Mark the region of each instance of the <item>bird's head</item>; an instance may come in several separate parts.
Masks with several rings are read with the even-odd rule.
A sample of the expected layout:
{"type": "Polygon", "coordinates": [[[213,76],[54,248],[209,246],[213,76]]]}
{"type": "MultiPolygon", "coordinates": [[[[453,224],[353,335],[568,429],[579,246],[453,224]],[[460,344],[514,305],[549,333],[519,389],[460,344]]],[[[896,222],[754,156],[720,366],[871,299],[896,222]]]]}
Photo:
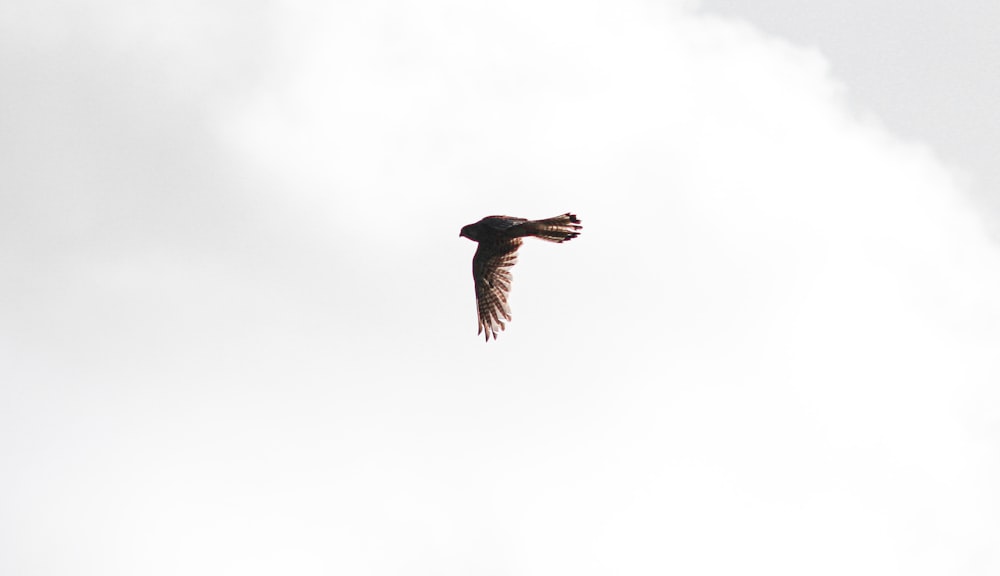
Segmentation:
{"type": "Polygon", "coordinates": [[[470,224],[463,227],[460,233],[460,237],[465,237],[471,239],[469,240],[478,241],[478,237],[477,230],[474,224],[470,224]]]}

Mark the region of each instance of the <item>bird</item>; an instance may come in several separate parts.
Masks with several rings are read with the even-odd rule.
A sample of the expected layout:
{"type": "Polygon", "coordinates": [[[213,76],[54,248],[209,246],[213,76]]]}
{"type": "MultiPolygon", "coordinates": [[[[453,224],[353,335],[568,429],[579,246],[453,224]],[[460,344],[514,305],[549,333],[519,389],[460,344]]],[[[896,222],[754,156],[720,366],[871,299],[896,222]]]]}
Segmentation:
{"type": "Polygon", "coordinates": [[[562,243],[577,237],[582,229],[581,221],[573,213],[566,213],[559,216],[540,220],[530,220],[516,217],[495,215],[486,217],[461,229],[460,236],[479,243],[473,259],[473,274],[478,312],[479,335],[485,331],[485,341],[497,338],[498,332],[505,329],[505,321],[511,321],[511,313],[508,301],[512,278],[509,268],[516,263],[518,250],[524,237],[534,237],[551,242],[562,243]]]}

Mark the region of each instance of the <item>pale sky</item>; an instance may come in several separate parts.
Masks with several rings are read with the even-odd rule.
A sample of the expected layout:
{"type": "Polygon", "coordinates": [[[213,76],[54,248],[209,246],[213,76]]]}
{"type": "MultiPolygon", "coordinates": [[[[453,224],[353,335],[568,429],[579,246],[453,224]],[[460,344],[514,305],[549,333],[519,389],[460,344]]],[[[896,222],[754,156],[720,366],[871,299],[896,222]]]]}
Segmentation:
{"type": "MultiPolygon", "coordinates": [[[[990,170],[970,142],[996,146],[996,111],[980,103],[960,113],[931,102],[944,74],[904,74],[898,90],[864,80],[900,73],[885,57],[845,59],[837,47],[879,20],[846,18],[836,27],[730,9],[720,3],[561,0],[384,2],[94,2],[84,6],[14,0],[0,7],[0,571],[31,575],[286,574],[995,574],[1000,567],[1000,354],[1000,245],[991,237],[990,170]],[[583,219],[583,235],[563,245],[527,241],[513,273],[513,321],[495,343],[477,337],[471,265],[475,244],[457,236],[461,227],[491,213],[541,218],[570,211],[583,219]]],[[[934,70],[967,60],[974,32],[952,44],[935,36],[934,70]]],[[[955,99],[983,103],[993,81],[954,82],[955,99]]],[[[1000,53],[984,51],[976,70],[996,69],[1000,53]]]]}
{"type": "Polygon", "coordinates": [[[898,138],[922,141],[932,145],[945,162],[967,180],[965,187],[986,212],[994,236],[1000,234],[1000,165],[995,160],[1000,154],[1000,76],[997,72],[1000,60],[1000,3],[983,0],[944,1],[940,0],[846,0],[838,2],[801,2],[794,0],[700,0],[703,13],[745,19],[766,32],[780,36],[803,48],[819,50],[830,64],[833,74],[849,86],[850,99],[859,110],[875,115],[898,138]]]}

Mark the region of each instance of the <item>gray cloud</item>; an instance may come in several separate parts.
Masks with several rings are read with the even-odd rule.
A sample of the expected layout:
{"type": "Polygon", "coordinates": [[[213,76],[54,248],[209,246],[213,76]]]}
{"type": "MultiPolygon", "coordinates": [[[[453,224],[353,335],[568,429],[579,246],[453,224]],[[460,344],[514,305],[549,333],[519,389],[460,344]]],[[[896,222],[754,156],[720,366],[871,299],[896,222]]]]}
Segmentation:
{"type": "Polygon", "coordinates": [[[1000,5],[986,1],[963,2],[960,6],[927,0],[912,2],[884,1],[879,2],[851,1],[830,4],[772,0],[750,3],[721,0],[706,0],[700,3],[707,13],[744,18],[767,31],[799,44],[821,50],[829,58],[832,72],[849,84],[851,102],[866,114],[874,114],[900,137],[928,142],[970,182],[969,190],[985,211],[995,234],[1000,218],[1000,172],[996,167],[1000,116],[994,104],[1000,97],[1000,80],[995,73],[1000,46],[995,30],[1000,23],[1000,5]]]}

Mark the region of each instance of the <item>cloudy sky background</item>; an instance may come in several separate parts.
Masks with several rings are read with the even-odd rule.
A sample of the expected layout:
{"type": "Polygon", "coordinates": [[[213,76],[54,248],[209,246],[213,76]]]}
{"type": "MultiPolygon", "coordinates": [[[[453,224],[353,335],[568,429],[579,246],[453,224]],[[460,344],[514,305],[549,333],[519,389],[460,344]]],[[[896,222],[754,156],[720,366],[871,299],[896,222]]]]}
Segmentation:
{"type": "Polygon", "coordinates": [[[995,160],[1000,152],[997,136],[1000,132],[1000,75],[996,74],[1000,37],[994,32],[1000,24],[1000,4],[975,0],[951,3],[934,0],[890,0],[799,3],[792,0],[757,0],[751,3],[734,0],[702,0],[701,5],[706,12],[749,21],[767,33],[776,34],[801,46],[821,51],[835,76],[849,85],[851,103],[859,113],[873,115],[898,138],[923,141],[933,146],[940,159],[963,181],[963,187],[987,212],[994,237],[1000,230],[1000,167],[995,160]]]}
{"type": "Polygon", "coordinates": [[[839,14],[773,0],[752,13],[727,2],[437,2],[420,3],[185,2],[6,3],[0,10],[0,261],[0,572],[14,574],[550,574],[554,573],[993,574],[1000,566],[1000,392],[1000,247],[995,240],[997,93],[996,9],[986,3],[848,3],[839,14]],[[458,236],[459,227],[494,212],[543,218],[570,210],[582,216],[585,234],[567,245],[528,243],[514,272],[513,322],[494,344],[477,339],[470,265],[474,245],[458,236]]]}

